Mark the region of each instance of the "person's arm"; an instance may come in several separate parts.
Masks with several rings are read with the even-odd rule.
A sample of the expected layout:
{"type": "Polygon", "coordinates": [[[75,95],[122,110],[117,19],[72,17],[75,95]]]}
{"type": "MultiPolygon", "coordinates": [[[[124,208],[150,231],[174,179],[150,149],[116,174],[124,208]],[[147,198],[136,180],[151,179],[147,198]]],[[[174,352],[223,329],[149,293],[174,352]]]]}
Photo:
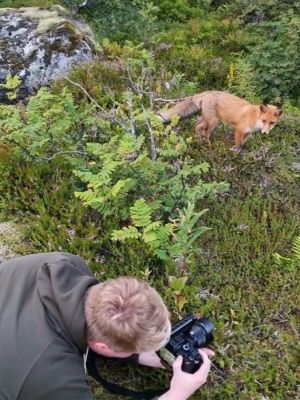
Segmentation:
{"type": "Polygon", "coordinates": [[[177,357],[176,361],[173,364],[173,377],[170,384],[170,389],[165,393],[158,398],[158,400],[186,400],[199,388],[206,383],[207,377],[210,370],[211,364],[209,357],[214,355],[214,352],[209,349],[199,349],[199,352],[203,360],[203,362],[199,370],[192,374],[187,373],[182,371],[182,363],[183,359],[182,356],[177,357]]]}

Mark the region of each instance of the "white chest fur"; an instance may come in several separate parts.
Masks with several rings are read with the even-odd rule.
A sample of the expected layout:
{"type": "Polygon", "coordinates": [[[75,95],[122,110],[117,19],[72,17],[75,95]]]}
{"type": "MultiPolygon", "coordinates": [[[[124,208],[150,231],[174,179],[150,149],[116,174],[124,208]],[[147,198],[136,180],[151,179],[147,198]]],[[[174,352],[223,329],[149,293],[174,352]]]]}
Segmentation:
{"type": "Polygon", "coordinates": [[[248,128],[248,133],[256,132],[257,131],[261,131],[263,128],[263,124],[261,120],[259,119],[258,119],[255,124],[254,126],[248,128]]]}

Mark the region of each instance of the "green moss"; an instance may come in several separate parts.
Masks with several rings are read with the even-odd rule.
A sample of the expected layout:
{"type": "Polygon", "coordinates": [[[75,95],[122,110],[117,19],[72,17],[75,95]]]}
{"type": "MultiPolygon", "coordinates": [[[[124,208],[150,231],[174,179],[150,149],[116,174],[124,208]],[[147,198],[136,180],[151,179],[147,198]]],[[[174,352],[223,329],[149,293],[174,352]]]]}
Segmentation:
{"type": "MultiPolygon", "coordinates": [[[[0,4],[2,8],[9,7],[17,8],[22,7],[40,7],[41,5],[41,0],[1,0],[0,4]]],[[[48,7],[57,4],[57,0],[43,0],[43,7],[48,7]]]]}
{"type": "MultiPolygon", "coordinates": [[[[201,312],[210,314],[216,323],[215,348],[217,354],[215,362],[216,367],[211,374],[209,382],[193,399],[259,399],[264,396],[274,400],[294,398],[297,394],[297,381],[298,349],[295,337],[300,309],[298,290],[299,280],[296,270],[286,269],[274,263],[273,253],[287,255],[294,237],[299,234],[300,227],[299,206],[300,190],[295,181],[297,174],[290,169],[300,146],[296,125],[290,126],[289,136],[283,136],[286,126],[284,121],[281,126],[273,130],[265,143],[263,136],[258,135],[248,142],[247,149],[241,154],[237,155],[231,152],[223,131],[219,130],[211,150],[194,142],[192,152],[201,159],[206,159],[212,165],[210,179],[226,180],[232,184],[230,194],[217,200],[206,200],[199,203],[200,208],[208,207],[211,211],[205,215],[205,224],[214,229],[202,243],[204,252],[196,265],[192,266],[192,279],[188,284],[200,290],[207,287],[210,293],[200,306],[201,312]]],[[[28,247],[22,249],[27,253],[41,251],[63,250],[73,252],[85,258],[98,277],[104,279],[123,274],[141,276],[148,265],[152,271],[152,284],[163,294],[165,289],[159,264],[150,261],[144,249],[130,246],[117,246],[112,244],[106,235],[107,229],[105,223],[98,214],[87,211],[73,198],[74,184],[68,166],[60,163],[32,167],[29,163],[19,164],[9,161],[2,172],[5,197],[6,211],[17,213],[28,221],[27,239],[28,247]]],[[[165,386],[170,377],[166,374],[143,369],[129,372],[133,379],[125,385],[139,388],[165,386]]],[[[107,399],[116,398],[95,385],[96,397],[107,399]]],[[[124,382],[119,368],[116,373],[118,382],[124,382]]],[[[198,304],[191,298],[190,303],[198,304]]]]}
{"type": "MultiPolygon", "coordinates": [[[[298,395],[297,369],[299,364],[299,324],[300,306],[298,265],[293,268],[275,263],[273,253],[289,256],[293,240],[300,232],[300,196],[299,173],[292,168],[293,163],[299,162],[300,142],[300,123],[298,117],[287,115],[269,135],[257,134],[249,138],[245,150],[238,154],[231,152],[232,134],[222,126],[216,131],[211,150],[194,138],[189,150],[189,156],[200,161],[206,161],[212,166],[206,180],[211,181],[228,181],[232,190],[216,199],[204,199],[199,202],[198,209],[209,208],[209,212],[204,216],[203,223],[213,229],[198,244],[204,250],[195,264],[190,266],[190,276],[187,287],[190,304],[194,311],[211,314],[216,326],[214,347],[217,354],[208,383],[192,399],[223,400],[285,400],[296,399],[298,395]],[[201,299],[194,295],[201,292],[201,299]]],[[[114,220],[105,220],[95,212],[85,208],[72,196],[79,183],[74,180],[71,166],[60,159],[48,164],[11,157],[9,147],[1,149],[0,182],[1,213],[5,217],[13,215],[27,222],[25,253],[54,250],[70,251],[80,255],[88,261],[91,268],[101,280],[125,274],[143,277],[148,266],[150,282],[165,296],[166,272],[164,264],[150,257],[146,247],[111,243],[108,233],[114,220]]],[[[206,89],[226,88],[227,66],[237,58],[231,52],[238,52],[238,57],[245,57],[241,52],[265,38],[246,32],[235,17],[220,21],[221,15],[214,13],[201,20],[164,25],[160,34],[147,38],[155,56],[154,67],[155,73],[143,76],[154,82],[152,87],[161,96],[174,97],[206,89]],[[173,85],[169,91],[164,89],[166,81],[173,85]],[[157,48],[161,43],[166,43],[167,47],[157,48]]],[[[108,109],[114,104],[123,102],[122,91],[131,84],[124,77],[126,70],[124,66],[133,53],[119,43],[111,43],[104,48],[100,61],[71,71],[70,78],[84,87],[99,104],[108,109]]],[[[117,381],[129,387],[164,387],[169,381],[169,375],[163,371],[156,372],[145,368],[137,370],[124,370],[109,366],[107,372],[113,371],[117,381]]],[[[74,96],[76,105],[90,107],[81,89],[61,79],[55,83],[53,90],[59,94],[66,85],[74,96]]],[[[259,95],[259,88],[251,85],[246,68],[241,68],[234,87],[244,79],[244,95],[259,95]]],[[[180,135],[191,136],[193,120],[180,123],[176,129],[180,135]]],[[[107,399],[119,398],[94,385],[96,398],[107,399]]],[[[140,79],[140,70],[132,67],[132,82],[140,79]]],[[[107,132],[100,129],[95,134],[99,140],[105,140],[107,132]]],[[[79,121],[73,129],[81,133],[82,127],[79,121]]],[[[171,2],[164,1],[164,7],[172,7],[171,2]]],[[[286,109],[300,112],[289,104],[286,109]]],[[[166,301],[172,310],[173,305],[167,296],[166,301]]],[[[95,26],[99,26],[99,20],[94,20],[95,26]]],[[[298,99],[291,99],[293,105],[298,99]]]]}

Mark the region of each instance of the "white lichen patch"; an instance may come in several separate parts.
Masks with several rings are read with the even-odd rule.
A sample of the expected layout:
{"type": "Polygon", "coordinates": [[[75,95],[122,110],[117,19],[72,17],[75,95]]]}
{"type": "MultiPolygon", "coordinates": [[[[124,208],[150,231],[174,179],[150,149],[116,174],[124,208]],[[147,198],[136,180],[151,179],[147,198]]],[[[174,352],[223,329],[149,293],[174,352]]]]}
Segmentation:
{"type": "Polygon", "coordinates": [[[15,10],[14,8],[7,7],[5,8],[0,8],[0,15],[2,15],[6,14],[15,10]]]}
{"type": "Polygon", "coordinates": [[[59,26],[63,26],[65,22],[65,19],[57,16],[52,16],[54,17],[48,17],[50,18],[40,20],[38,25],[36,29],[35,29],[33,33],[36,35],[41,35],[59,26]]]}
{"type": "Polygon", "coordinates": [[[0,225],[0,262],[16,257],[18,254],[16,248],[22,241],[22,235],[19,229],[15,223],[11,222],[1,222],[0,225]]]}
{"type": "Polygon", "coordinates": [[[49,9],[45,9],[40,7],[22,7],[17,9],[14,11],[20,12],[23,16],[24,17],[31,19],[43,20],[45,19],[52,18],[57,16],[57,11],[49,9]]]}
{"type": "MultiPolygon", "coordinates": [[[[21,79],[21,84],[17,94],[18,98],[22,98],[33,92],[40,87],[47,85],[52,81],[62,75],[66,75],[73,66],[80,63],[90,63],[94,59],[97,52],[92,30],[85,22],[68,14],[67,10],[60,6],[53,6],[49,8],[35,7],[7,8],[0,9],[0,83],[5,82],[8,75],[17,76],[21,79]]],[[[7,100],[6,89],[0,89],[0,103],[7,100]]]]}
{"type": "Polygon", "coordinates": [[[40,35],[45,33],[56,27],[72,22],[73,27],[75,32],[93,44],[95,44],[93,37],[93,33],[89,26],[78,19],[72,18],[68,13],[68,11],[61,6],[57,5],[54,5],[49,8],[35,7],[22,7],[15,9],[10,8],[6,8],[0,9],[0,14],[5,14],[5,10],[8,12],[13,13],[11,12],[17,13],[24,19],[34,20],[38,22],[36,29],[32,32],[36,35],[40,35]]]}

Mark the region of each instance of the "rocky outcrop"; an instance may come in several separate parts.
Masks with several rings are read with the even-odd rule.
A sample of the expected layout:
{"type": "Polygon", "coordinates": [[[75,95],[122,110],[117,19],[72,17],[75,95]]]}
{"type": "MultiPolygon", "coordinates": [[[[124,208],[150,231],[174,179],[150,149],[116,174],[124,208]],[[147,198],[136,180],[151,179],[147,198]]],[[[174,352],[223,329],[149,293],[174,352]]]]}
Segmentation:
{"type": "Polygon", "coordinates": [[[0,222],[0,263],[9,259],[16,257],[18,254],[16,248],[22,241],[22,236],[19,229],[15,223],[6,221],[4,222],[0,222]]]}
{"type": "MultiPolygon", "coordinates": [[[[53,80],[57,78],[58,74],[65,75],[74,64],[90,62],[95,58],[95,44],[92,31],[84,22],[69,15],[67,11],[61,6],[53,6],[47,9],[41,7],[7,8],[0,8],[0,84],[5,84],[8,75],[20,77],[21,83],[17,91],[17,98],[23,98],[40,87],[47,85],[53,80]]],[[[8,90],[2,86],[0,90],[0,102],[8,102],[8,90]]]]}

